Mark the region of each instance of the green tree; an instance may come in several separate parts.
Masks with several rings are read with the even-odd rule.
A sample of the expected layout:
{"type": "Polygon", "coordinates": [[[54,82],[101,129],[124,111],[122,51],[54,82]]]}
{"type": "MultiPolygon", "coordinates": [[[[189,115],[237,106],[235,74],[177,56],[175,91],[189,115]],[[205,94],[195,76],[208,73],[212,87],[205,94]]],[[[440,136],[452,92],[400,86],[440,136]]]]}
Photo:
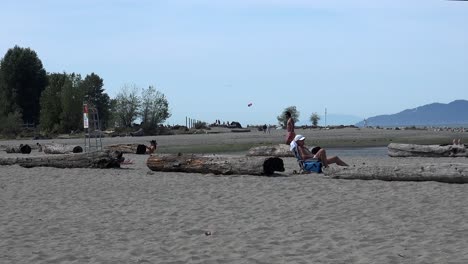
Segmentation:
{"type": "Polygon", "coordinates": [[[122,127],[131,127],[133,123],[137,118],[139,114],[140,104],[141,104],[140,99],[138,95],[138,89],[135,85],[129,86],[131,85],[124,85],[120,91],[117,95],[115,99],[115,106],[114,113],[116,117],[117,123],[122,127]]]}
{"type": "Polygon", "coordinates": [[[295,123],[299,121],[298,116],[299,118],[300,113],[296,108],[296,106],[290,106],[286,108],[285,108],[281,114],[277,118],[278,121],[280,126],[286,127],[287,120],[286,116],[286,112],[290,112],[293,119],[295,123]]]}
{"type": "Polygon", "coordinates": [[[0,63],[0,116],[9,116],[10,113],[17,117],[21,114],[23,122],[34,123],[38,123],[39,119],[40,105],[40,97],[47,84],[46,72],[43,67],[42,63],[35,52],[29,48],[22,48],[16,45],[13,49],[9,49],[0,63]]]}
{"type": "Polygon", "coordinates": [[[168,118],[170,117],[169,106],[168,102],[164,94],[159,91],[155,90],[154,86],[149,86],[148,89],[143,89],[141,99],[141,119],[143,124],[143,128],[147,130],[151,130],[157,128],[158,125],[162,123],[168,118]]]}
{"type": "Polygon", "coordinates": [[[320,121],[320,116],[316,113],[314,113],[310,116],[310,120],[313,126],[317,126],[318,124],[319,119],[320,121]]]}
{"type": "Polygon", "coordinates": [[[80,89],[83,91],[85,98],[84,100],[94,105],[98,111],[99,115],[100,122],[102,127],[106,127],[110,118],[110,98],[103,88],[104,84],[103,79],[96,74],[92,73],[86,76],[80,84],[80,89]]]}
{"type": "Polygon", "coordinates": [[[42,93],[41,95],[40,102],[41,107],[40,112],[40,122],[41,130],[54,133],[59,132],[60,128],[60,119],[62,112],[62,107],[61,96],[63,87],[69,82],[70,82],[69,77],[66,73],[54,73],[48,75],[48,85],[42,93]]]}
{"type": "Polygon", "coordinates": [[[62,108],[62,111],[60,115],[60,128],[61,132],[69,132],[72,130],[80,130],[83,128],[82,121],[83,121],[82,116],[83,99],[84,95],[82,90],[80,89],[80,85],[82,80],[81,75],[72,73],[68,77],[62,89],[60,100],[62,108]]]}

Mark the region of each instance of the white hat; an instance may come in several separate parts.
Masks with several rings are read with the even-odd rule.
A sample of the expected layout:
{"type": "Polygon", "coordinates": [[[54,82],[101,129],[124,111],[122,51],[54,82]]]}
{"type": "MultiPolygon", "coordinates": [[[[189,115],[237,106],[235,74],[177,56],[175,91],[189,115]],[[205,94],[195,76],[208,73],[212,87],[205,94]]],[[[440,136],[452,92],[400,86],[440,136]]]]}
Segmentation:
{"type": "Polygon", "coordinates": [[[302,135],[296,135],[294,139],[294,141],[298,141],[303,140],[306,138],[302,135]]]}

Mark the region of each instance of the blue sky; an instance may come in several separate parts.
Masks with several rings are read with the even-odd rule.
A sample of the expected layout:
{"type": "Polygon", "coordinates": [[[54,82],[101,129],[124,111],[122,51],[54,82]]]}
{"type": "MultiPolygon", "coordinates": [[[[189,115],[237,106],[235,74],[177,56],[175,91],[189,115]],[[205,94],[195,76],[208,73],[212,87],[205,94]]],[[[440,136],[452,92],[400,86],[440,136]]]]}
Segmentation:
{"type": "Polygon", "coordinates": [[[276,118],[287,106],[296,106],[300,113],[300,124],[308,123],[309,116],[316,111],[322,118],[321,125],[325,122],[324,112],[327,108],[327,124],[350,124],[375,115],[396,113],[403,110],[435,102],[448,103],[457,99],[468,99],[468,2],[433,0],[395,1],[355,0],[342,1],[268,0],[200,0],[186,1],[114,0],[47,0],[41,1],[3,0],[0,6],[0,58],[15,45],[34,49],[48,72],[75,72],[84,75],[94,72],[104,79],[105,89],[113,98],[125,84],[135,85],[142,88],[153,85],[168,98],[172,114],[168,124],[185,124],[185,116],[209,122],[220,121],[238,121],[245,125],[250,124],[277,123],[276,118]]]}

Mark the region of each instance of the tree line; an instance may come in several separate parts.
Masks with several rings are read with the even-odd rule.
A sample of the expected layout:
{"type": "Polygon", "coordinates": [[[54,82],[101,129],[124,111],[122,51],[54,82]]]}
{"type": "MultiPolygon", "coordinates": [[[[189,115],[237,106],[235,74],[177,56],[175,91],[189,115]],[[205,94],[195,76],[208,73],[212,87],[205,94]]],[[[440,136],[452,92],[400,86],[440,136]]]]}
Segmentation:
{"type": "Polygon", "coordinates": [[[134,85],[123,85],[115,98],[110,98],[104,88],[104,80],[98,75],[94,73],[88,74],[83,78],[80,74],[72,73],[47,73],[36,52],[31,49],[17,46],[9,49],[0,61],[0,134],[8,136],[15,136],[20,133],[24,123],[39,127],[41,132],[47,134],[67,133],[83,129],[83,103],[90,104],[98,110],[101,128],[105,129],[111,127],[130,128],[137,119],[141,120],[141,125],[144,130],[152,132],[170,116],[169,105],[166,97],[152,86],[145,89],[141,89],[134,85]]]}

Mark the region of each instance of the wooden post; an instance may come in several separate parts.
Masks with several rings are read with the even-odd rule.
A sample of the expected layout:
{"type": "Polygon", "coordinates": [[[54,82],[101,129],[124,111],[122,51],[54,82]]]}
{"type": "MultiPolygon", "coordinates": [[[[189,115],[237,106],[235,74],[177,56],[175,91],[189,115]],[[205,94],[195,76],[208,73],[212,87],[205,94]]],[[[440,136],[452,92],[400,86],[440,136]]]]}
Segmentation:
{"type": "Polygon", "coordinates": [[[148,168],[154,171],[181,172],[194,173],[208,173],[228,175],[238,174],[259,175],[271,175],[276,171],[284,172],[284,165],[283,160],[277,157],[238,157],[215,155],[178,154],[169,155],[153,155],[148,158],[147,163],[148,168]]]}

